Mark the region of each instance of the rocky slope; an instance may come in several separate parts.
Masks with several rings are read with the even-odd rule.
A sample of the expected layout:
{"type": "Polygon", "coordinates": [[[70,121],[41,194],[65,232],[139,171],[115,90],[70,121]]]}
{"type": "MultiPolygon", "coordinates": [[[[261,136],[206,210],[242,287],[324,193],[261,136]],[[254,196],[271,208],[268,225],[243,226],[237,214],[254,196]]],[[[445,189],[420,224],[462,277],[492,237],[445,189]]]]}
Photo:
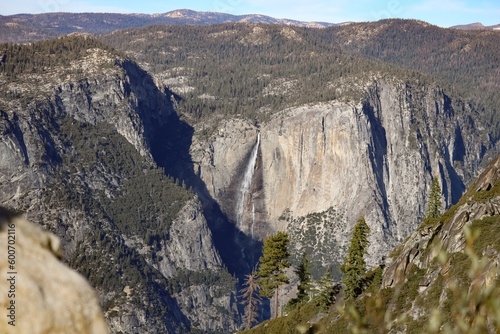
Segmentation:
{"type": "MultiPolygon", "coordinates": [[[[498,234],[500,226],[500,156],[497,156],[485,169],[464,195],[461,200],[440,218],[425,221],[392,256],[384,272],[381,289],[394,289],[399,292],[410,282],[414,282],[413,287],[418,293],[418,298],[412,300],[405,296],[408,307],[404,310],[409,316],[407,327],[415,323],[427,323],[431,316],[432,308],[426,307],[430,305],[441,308],[442,315],[440,321],[456,326],[460,323],[459,317],[477,317],[477,322],[471,321],[468,325],[486,329],[490,332],[498,331],[499,320],[495,306],[490,304],[489,299],[495,298],[499,284],[500,250],[498,240],[498,234]],[[476,309],[460,315],[460,307],[468,308],[470,299],[476,303],[476,309]],[[484,323],[478,319],[485,315],[484,323]],[[452,314],[448,319],[443,314],[452,314]]],[[[388,311],[396,314],[402,311],[396,309],[394,303],[388,311]]]]}
{"type": "MultiPolygon", "coordinates": [[[[103,36],[103,40],[135,57],[154,77],[157,82],[168,86],[179,95],[178,109],[194,126],[193,140],[189,144],[189,155],[177,160],[184,161],[173,173],[195,189],[203,203],[213,211],[210,221],[222,220],[216,233],[243,249],[245,258],[251,262],[252,249],[258,251],[258,241],[278,229],[285,229],[294,236],[293,246],[298,252],[306,250],[318,256],[315,261],[319,268],[332,263],[334,267],[343,259],[351,225],[364,214],[372,229],[371,264],[377,263],[385,253],[415,229],[423,215],[432,177],[439,176],[446,208],[457,202],[467,186],[477,174],[480,166],[498,152],[498,103],[479,94],[472,100],[458,88],[467,85],[471,94],[475,95],[476,90],[496,92],[498,86],[488,78],[495,71],[481,71],[487,68],[499,69],[490,54],[496,54],[498,36],[491,32],[485,35],[448,30],[409,20],[385,20],[380,22],[317,30],[262,25],[234,24],[206,27],[154,27],[116,32],[103,36]],[[437,73],[457,84],[452,86],[431,76],[368,59],[361,54],[432,74],[437,73]],[[482,43],[480,49],[471,49],[458,68],[447,60],[461,56],[459,42],[469,44],[482,43]],[[430,45],[432,56],[415,56],[425,51],[420,45],[430,45]],[[391,35],[401,41],[393,44],[391,35]]],[[[238,260],[225,258],[226,263],[238,260]]],[[[223,254],[231,254],[229,247],[223,254]]]]}
{"type": "Polygon", "coordinates": [[[276,26],[233,25],[230,34],[221,34],[222,27],[154,27],[108,35],[108,40],[135,53],[144,52],[144,67],[156,72],[154,78],[122,54],[90,38],[71,37],[24,46],[2,46],[0,66],[0,130],[0,204],[23,209],[30,219],[57,234],[65,245],[63,259],[87,278],[98,291],[100,302],[112,332],[136,333],[205,331],[225,332],[237,329],[240,321],[235,293],[236,280],[230,273],[245,274],[257,263],[262,239],[278,230],[286,230],[292,238],[292,263],[305,251],[311,253],[317,279],[328,266],[339,278],[336,269],[344,256],[352,225],[363,214],[371,228],[368,264],[376,264],[395,245],[416,229],[423,215],[432,177],[438,175],[447,207],[457,202],[484,162],[499,151],[495,110],[439,86],[432,78],[351,55],[308,31],[276,26]],[[233,59],[219,49],[222,44],[234,53],[233,59]],[[173,82],[180,84],[175,93],[164,86],[173,82]],[[220,72],[213,59],[230,69],[220,72]],[[162,35],[161,39],[144,37],[162,35]]]}
{"type": "Polygon", "coordinates": [[[33,334],[44,333],[107,334],[108,329],[98,303],[96,294],[83,277],[59,261],[62,252],[60,240],[50,233],[1,207],[0,210],[0,246],[6,250],[4,259],[0,260],[0,269],[4,274],[11,273],[0,282],[0,287],[4,292],[0,299],[0,304],[4,310],[8,310],[8,318],[0,323],[0,332],[5,333],[28,333],[33,334]],[[8,262],[7,254],[13,255],[8,262]]]}
{"type": "Polygon", "coordinates": [[[2,89],[1,103],[0,172],[0,203],[23,210],[28,218],[59,236],[64,246],[63,259],[87,278],[98,292],[99,299],[112,333],[151,333],[155,332],[180,333],[198,329],[209,332],[229,331],[237,327],[239,318],[235,296],[235,279],[227,272],[213,243],[211,233],[197,197],[158,167],[150,150],[160,138],[163,145],[171,145],[168,135],[158,130],[168,124],[175,128],[181,123],[173,109],[168,91],[159,91],[150,77],[134,63],[125,59],[101,44],[85,38],[66,38],[22,48],[15,52],[5,51],[4,61],[7,66],[21,61],[26,48],[34,48],[39,58],[30,56],[33,62],[49,62],[48,46],[57,54],[65,48],[71,57],[71,67],[64,64],[46,64],[41,74],[37,72],[43,67],[27,68],[13,76],[5,68],[0,78],[2,89]]]}

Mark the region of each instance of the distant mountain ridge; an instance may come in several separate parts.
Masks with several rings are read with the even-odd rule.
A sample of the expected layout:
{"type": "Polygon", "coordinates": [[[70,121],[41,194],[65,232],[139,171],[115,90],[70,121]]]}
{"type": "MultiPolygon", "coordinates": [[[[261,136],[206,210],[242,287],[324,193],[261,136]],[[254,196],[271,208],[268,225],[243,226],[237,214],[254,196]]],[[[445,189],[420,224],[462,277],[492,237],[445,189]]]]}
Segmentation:
{"type": "Polygon", "coordinates": [[[473,23],[464,25],[458,25],[450,27],[452,29],[471,30],[500,30],[500,24],[489,26],[485,26],[481,23],[479,22],[475,22],[477,23],[473,23]]]}
{"type": "Polygon", "coordinates": [[[261,23],[278,24],[299,26],[304,27],[323,28],[325,27],[341,25],[350,22],[340,23],[318,22],[311,22],[294,20],[283,18],[285,19],[281,19],[259,14],[255,14],[235,15],[217,12],[199,12],[187,9],[181,9],[168,12],[164,14],[154,14],[151,16],[182,20],[189,20],[194,22],[186,24],[194,24],[198,23],[203,25],[208,24],[234,22],[242,22],[261,23]]]}
{"type": "MultiPolygon", "coordinates": [[[[164,13],[154,14],[146,14],[134,13],[130,14],[110,13],[78,13],[56,12],[37,14],[19,14],[4,16],[0,15],[0,43],[5,42],[25,43],[54,38],[58,36],[73,33],[88,33],[103,34],[121,29],[138,28],[153,25],[208,25],[224,23],[263,23],[315,28],[324,28],[353,23],[353,22],[332,23],[328,22],[309,22],[283,18],[281,19],[259,14],[234,15],[220,12],[204,12],[185,9],[180,9],[164,13]]],[[[500,24],[491,26],[485,26],[480,23],[453,26],[452,29],[475,30],[481,29],[494,30],[500,30],[500,24]]]]}
{"type": "Polygon", "coordinates": [[[92,33],[101,34],[120,29],[135,28],[153,25],[208,25],[222,23],[235,22],[263,23],[318,28],[341,25],[333,23],[321,22],[309,22],[286,19],[280,19],[258,14],[236,15],[214,12],[199,12],[186,9],[182,9],[160,14],[129,14],[107,13],[54,13],[32,14],[19,14],[7,16],[0,16],[0,42],[11,42],[24,43],[53,38],[62,35],[73,33],[92,33]]]}

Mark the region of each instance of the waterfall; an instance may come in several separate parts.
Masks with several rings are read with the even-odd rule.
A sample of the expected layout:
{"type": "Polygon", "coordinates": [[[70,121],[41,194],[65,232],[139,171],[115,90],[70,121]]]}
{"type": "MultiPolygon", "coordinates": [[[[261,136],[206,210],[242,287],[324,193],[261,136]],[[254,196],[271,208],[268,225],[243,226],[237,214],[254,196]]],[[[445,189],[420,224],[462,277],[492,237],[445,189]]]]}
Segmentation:
{"type": "Polygon", "coordinates": [[[260,132],[258,132],[257,141],[252,149],[251,155],[245,170],[244,174],[237,199],[236,214],[236,220],[237,226],[240,231],[243,231],[244,227],[245,211],[245,207],[251,207],[251,226],[250,231],[253,238],[253,226],[255,218],[255,207],[253,202],[252,193],[252,181],[256,165],[257,158],[260,141],[260,132]]]}

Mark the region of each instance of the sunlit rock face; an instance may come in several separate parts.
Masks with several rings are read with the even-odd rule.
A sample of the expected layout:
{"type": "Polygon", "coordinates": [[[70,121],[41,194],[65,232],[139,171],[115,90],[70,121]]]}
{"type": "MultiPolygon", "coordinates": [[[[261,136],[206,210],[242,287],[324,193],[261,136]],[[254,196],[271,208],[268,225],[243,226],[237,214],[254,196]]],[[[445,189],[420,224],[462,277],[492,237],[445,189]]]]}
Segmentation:
{"type": "Polygon", "coordinates": [[[392,246],[401,241],[414,230],[425,213],[426,201],[432,177],[438,175],[443,191],[443,205],[448,206],[457,202],[465,188],[477,171],[486,151],[495,152],[496,148],[487,135],[469,116],[477,112],[458,100],[454,103],[462,108],[459,114],[453,109],[451,99],[437,87],[415,88],[405,83],[388,80],[378,80],[366,85],[367,96],[359,103],[333,102],[297,107],[278,113],[269,121],[258,125],[243,121],[233,120],[224,122],[212,137],[202,142],[194,142],[191,153],[199,176],[205,183],[210,194],[219,204],[228,217],[236,223],[235,209],[244,173],[251,160],[251,153],[261,133],[251,195],[245,202],[247,213],[251,210],[254,219],[245,219],[237,225],[244,233],[253,233],[255,239],[262,239],[276,230],[287,230],[297,235],[304,234],[307,227],[300,224],[296,218],[334,208],[336,214],[331,226],[323,221],[316,226],[314,235],[295,243],[299,249],[306,243],[319,244],[320,239],[336,244],[337,253],[324,258],[325,263],[342,259],[349,240],[352,226],[363,215],[371,228],[369,262],[375,265],[392,246]]]}

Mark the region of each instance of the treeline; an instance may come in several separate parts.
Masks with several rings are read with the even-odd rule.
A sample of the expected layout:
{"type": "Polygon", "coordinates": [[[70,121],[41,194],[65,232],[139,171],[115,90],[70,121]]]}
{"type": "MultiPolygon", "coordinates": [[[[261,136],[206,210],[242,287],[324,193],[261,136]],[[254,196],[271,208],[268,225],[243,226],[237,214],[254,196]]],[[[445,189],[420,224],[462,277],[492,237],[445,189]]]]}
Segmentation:
{"type": "Polygon", "coordinates": [[[82,36],[74,36],[72,37],[62,37],[50,40],[27,44],[15,44],[11,43],[5,44],[0,44],[0,72],[10,78],[15,78],[17,75],[31,73],[41,74],[45,73],[50,69],[56,66],[71,66],[71,63],[87,55],[88,49],[97,48],[107,51],[118,56],[123,55],[109,46],[99,41],[94,38],[82,36]]]}
{"type": "Polygon", "coordinates": [[[218,298],[228,294],[233,290],[237,283],[237,279],[230,274],[225,270],[212,270],[208,269],[200,271],[193,271],[185,269],[178,269],[176,275],[168,279],[168,285],[167,287],[170,294],[175,294],[180,292],[184,289],[191,287],[189,286],[205,285],[211,287],[215,287],[216,289],[213,297],[218,298]]]}
{"type": "Polygon", "coordinates": [[[121,50],[127,50],[141,63],[147,64],[151,72],[160,77],[164,73],[169,77],[188,78],[187,85],[195,89],[181,94],[183,98],[179,105],[180,111],[190,114],[199,119],[209,117],[215,113],[226,115],[240,114],[250,118],[263,117],[290,106],[328,101],[339,98],[354,100],[361,98],[365,91],[351,82],[351,78],[362,78],[377,73],[405,78],[410,77],[424,81],[423,76],[408,70],[356,55],[325,39],[313,29],[284,27],[279,25],[233,24],[207,26],[155,26],[116,32],[100,37],[103,41],[121,50]]]}
{"type": "MultiPolygon", "coordinates": [[[[362,216],[355,225],[347,254],[340,269],[344,276],[342,280],[344,285],[336,284],[331,275],[330,269],[326,269],[319,280],[314,281],[311,274],[312,265],[307,253],[303,253],[300,261],[293,271],[298,278],[297,297],[289,299],[282,309],[287,313],[292,314],[303,308],[307,308],[324,312],[330,310],[339,299],[341,290],[343,299],[350,302],[354,300],[364,292],[374,292],[379,289],[382,282],[382,273],[383,267],[379,266],[368,272],[364,258],[367,253],[368,239],[370,229],[362,216]]],[[[254,323],[258,322],[258,315],[261,304],[259,296],[274,300],[273,319],[278,319],[279,309],[279,287],[290,283],[287,270],[291,265],[288,259],[290,255],[288,249],[290,240],[288,234],[283,232],[278,232],[264,240],[262,252],[257,269],[251,275],[247,275],[241,291],[242,303],[247,305],[245,309],[246,329],[250,329],[254,323]]],[[[279,332],[286,332],[285,327],[281,326],[279,332]]],[[[267,329],[274,333],[272,329],[267,329]]],[[[280,324],[283,322],[273,323],[280,324]]]]}

